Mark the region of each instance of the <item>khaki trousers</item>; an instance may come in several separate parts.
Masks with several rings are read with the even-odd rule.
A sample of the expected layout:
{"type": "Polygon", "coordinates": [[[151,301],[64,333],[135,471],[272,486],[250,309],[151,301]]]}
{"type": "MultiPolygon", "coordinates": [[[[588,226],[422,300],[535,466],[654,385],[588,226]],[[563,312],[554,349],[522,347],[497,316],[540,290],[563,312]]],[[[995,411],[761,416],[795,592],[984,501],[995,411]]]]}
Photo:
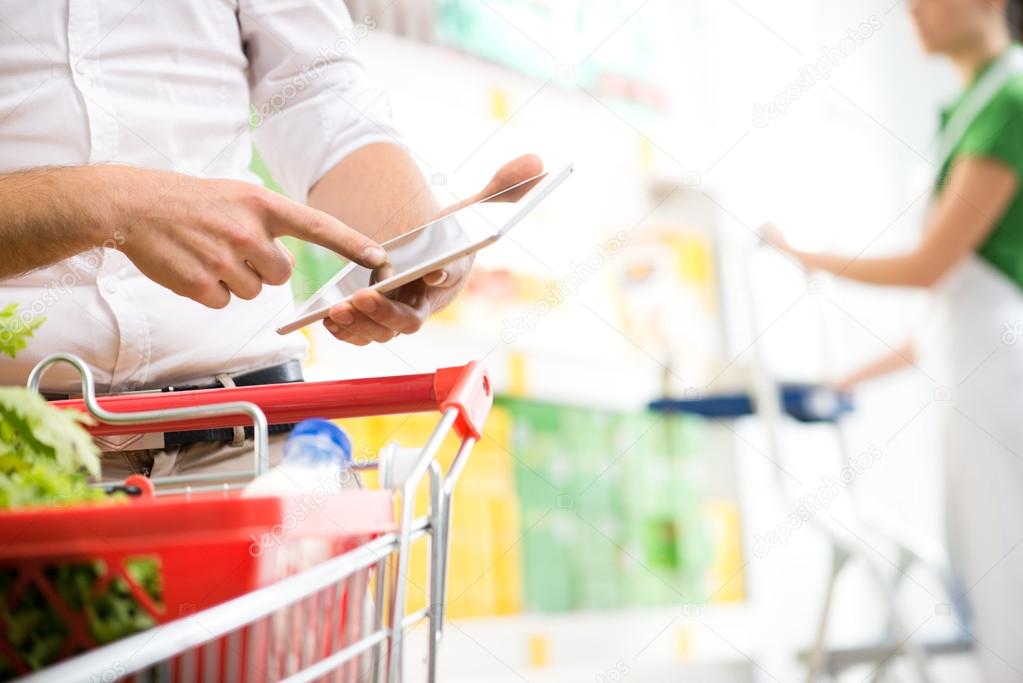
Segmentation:
{"type": "MultiPolygon", "coordinates": [[[[120,482],[134,474],[142,474],[154,478],[183,475],[222,473],[250,472],[254,470],[254,448],[252,439],[246,439],[243,444],[235,446],[228,442],[206,442],[162,449],[105,452],[101,454],[101,479],[105,482],[120,482]]],[[[274,468],[283,458],[284,446],[289,434],[278,434],[269,436],[269,466],[274,468]]],[[[362,488],[362,481],[357,471],[342,483],[342,488],[362,488]]],[[[225,478],[224,482],[210,481],[203,484],[235,483],[239,481],[225,478]]]]}
{"type": "MultiPolygon", "coordinates": [[[[205,442],[163,449],[106,452],[101,455],[101,476],[103,481],[122,481],[132,474],[141,474],[154,478],[170,476],[215,473],[232,473],[254,470],[253,441],[247,438],[243,444],[236,446],[228,442],[205,442]]],[[[278,434],[269,437],[269,451],[270,466],[274,467],[281,461],[288,434],[278,434]]]]}

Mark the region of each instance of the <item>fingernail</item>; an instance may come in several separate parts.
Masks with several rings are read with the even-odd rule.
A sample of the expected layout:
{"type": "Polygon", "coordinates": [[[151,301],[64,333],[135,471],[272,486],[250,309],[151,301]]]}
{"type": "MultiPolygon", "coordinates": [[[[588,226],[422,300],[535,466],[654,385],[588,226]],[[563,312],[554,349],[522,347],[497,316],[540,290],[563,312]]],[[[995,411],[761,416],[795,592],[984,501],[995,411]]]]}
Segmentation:
{"type": "Polygon", "coordinates": [[[348,325],[352,323],[354,318],[350,310],[346,309],[343,309],[331,315],[331,319],[336,323],[340,325],[348,325]]]}
{"type": "Polygon", "coordinates": [[[449,275],[447,271],[442,271],[434,283],[434,286],[439,286],[444,284],[448,279],[449,275]]]}
{"type": "Polygon", "coordinates": [[[286,256],[293,267],[297,264],[296,258],[294,255],[281,240],[278,238],[274,240],[274,241],[278,249],[286,256]]]}
{"type": "Polygon", "coordinates": [[[376,246],[372,246],[364,249],[362,253],[363,264],[370,267],[374,267],[382,265],[387,261],[387,253],[382,249],[376,246]]]}
{"type": "Polygon", "coordinates": [[[358,306],[363,312],[368,313],[372,313],[376,311],[378,307],[377,301],[373,298],[367,298],[359,302],[358,306]]]}

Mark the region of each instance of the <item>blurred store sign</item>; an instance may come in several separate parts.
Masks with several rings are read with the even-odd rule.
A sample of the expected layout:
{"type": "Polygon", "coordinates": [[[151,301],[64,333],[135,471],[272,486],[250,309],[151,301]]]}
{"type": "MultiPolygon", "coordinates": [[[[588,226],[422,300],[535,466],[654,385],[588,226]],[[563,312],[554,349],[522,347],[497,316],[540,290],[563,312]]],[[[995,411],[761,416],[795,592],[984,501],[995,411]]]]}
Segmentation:
{"type": "Polygon", "coordinates": [[[367,23],[387,32],[426,42],[434,42],[438,2],[434,0],[345,0],[354,21],[367,23]]]}
{"type": "Polygon", "coordinates": [[[565,87],[581,87],[592,93],[628,100],[659,111],[668,108],[668,96],[662,85],[672,79],[671,65],[679,63],[679,42],[671,27],[676,25],[678,8],[667,2],[636,3],[625,0],[395,0],[347,0],[348,8],[356,21],[415,40],[444,45],[545,81],[549,80],[565,87]]]}

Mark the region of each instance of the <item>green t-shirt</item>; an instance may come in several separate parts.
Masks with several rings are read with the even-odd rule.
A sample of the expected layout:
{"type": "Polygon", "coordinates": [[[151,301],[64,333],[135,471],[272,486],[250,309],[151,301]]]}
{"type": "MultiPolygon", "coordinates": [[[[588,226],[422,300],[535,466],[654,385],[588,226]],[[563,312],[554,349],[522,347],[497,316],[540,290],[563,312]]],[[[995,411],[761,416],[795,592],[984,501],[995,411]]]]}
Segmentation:
{"type": "MultiPolygon", "coordinates": [[[[986,241],[978,250],[979,255],[1023,288],[1023,76],[1017,76],[1005,83],[975,118],[941,170],[938,187],[940,194],[954,161],[963,158],[985,158],[997,160],[1014,172],[1020,185],[1013,200],[986,241]]],[[[942,115],[942,129],[966,97],[966,93],[942,115]]]]}

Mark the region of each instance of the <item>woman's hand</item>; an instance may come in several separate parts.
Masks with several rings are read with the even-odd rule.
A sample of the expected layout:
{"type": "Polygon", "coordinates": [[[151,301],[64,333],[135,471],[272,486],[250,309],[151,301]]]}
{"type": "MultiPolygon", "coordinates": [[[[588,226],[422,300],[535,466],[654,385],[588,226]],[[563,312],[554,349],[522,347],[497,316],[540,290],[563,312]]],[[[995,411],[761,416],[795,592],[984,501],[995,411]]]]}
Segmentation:
{"type": "Polygon", "coordinates": [[[798,258],[798,251],[794,249],[788,241],[779,227],[773,223],[768,222],[761,226],[759,233],[763,242],[767,245],[785,254],[798,258]]]}
{"type": "MultiPolygon", "coordinates": [[[[324,324],[327,330],[339,340],[360,346],[375,342],[386,342],[401,334],[410,334],[419,330],[429,316],[441,310],[454,300],[467,283],[474,259],[473,255],[469,255],[385,295],[368,289],[357,292],[350,301],[334,306],[324,324]]],[[[438,217],[442,217],[536,176],[543,171],[542,161],[536,155],[525,155],[509,162],[500,168],[489,182],[480,192],[441,211],[438,217]]],[[[513,202],[522,197],[536,183],[526,183],[514,191],[491,200],[513,202]]],[[[386,265],[376,271],[377,279],[384,279],[390,275],[390,266],[386,265]]]]}
{"type": "Polygon", "coordinates": [[[859,376],[859,372],[855,372],[842,377],[830,383],[830,387],[837,392],[844,394],[852,394],[862,380],[859,376]]]}
{"type": "Polygon", "coordinates": [[[952,168],[949,181],[939,197],[930,216],[922,241],[918,247],[903,254],[884,258],[876,258],[801,251],[792,247],[777,227],[769,224],[761,228],[761,236],[767,244],[799,262],[804,269],[825,272],[863,283],[891,286],[932,287],[964,259],[981,247],[1001,220],[1019,190],[1020,185],[1014,171],[995,159],[968,157],[956,162],[952,168]]]}
{"type": "Polygon", "coordinates": [[[839,391],[846,393],[851,393],[862,384],[893,373],[914,364],[916,360],[916,353],[912,341],[906,341],[886,355],[879,358],[832,383],[832,387],[839,391]]]}

